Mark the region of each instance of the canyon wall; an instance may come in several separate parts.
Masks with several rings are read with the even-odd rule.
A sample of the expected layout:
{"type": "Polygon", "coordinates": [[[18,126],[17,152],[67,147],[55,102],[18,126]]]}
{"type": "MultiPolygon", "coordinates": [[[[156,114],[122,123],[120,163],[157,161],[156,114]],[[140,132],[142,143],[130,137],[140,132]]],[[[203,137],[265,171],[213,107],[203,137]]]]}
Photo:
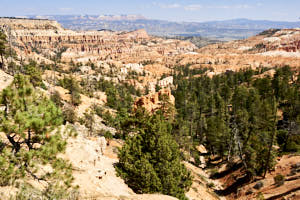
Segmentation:
{"type": "Polygon", "coordinates": [[[0,27],[7,30],[8,37],[10,38],[17,49],[27,56],[36,53],[41,55],[50,60],[59,56],[62,61],[84,62],[93,61],[107,60],[111,59],[116,60],[121,60],[127,63],[135,63],[143,60],[150,59],[148,60],[156,59],[162,56],[171,56],[180,54],[186,52],[193,51],[196,47],[190,42],[175,40],[164,40],[160,38],[149,36],[144,29],[128,32],[96,31],[75,31],[63,29],[56,21],[46,20],[12,19],[2,18],[0,20],[0,27]]]}
{"type": "Polygon", "coordinates": [[[47,30],[52,29],[56,30],[60,30],[64,29],[62,27],[57,21],[44,19],[27,19],[9,18],[0,18],[0,26],[9,26],[11,29],[16,30],[27,30],[34,29],[47,30]]]}

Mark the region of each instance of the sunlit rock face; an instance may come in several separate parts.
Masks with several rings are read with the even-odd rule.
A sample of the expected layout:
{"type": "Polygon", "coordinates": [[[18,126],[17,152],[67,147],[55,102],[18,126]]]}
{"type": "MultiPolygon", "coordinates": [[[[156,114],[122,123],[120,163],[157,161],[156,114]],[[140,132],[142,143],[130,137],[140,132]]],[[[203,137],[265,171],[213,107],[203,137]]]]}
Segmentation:
{"type": "Polygon", "coordinates": [[[172,96],[171,91],[169,88],[165,88],[158,91],[159,92],[149,94],[136,99],[134,103],[134,110],[136,110],[139,108],[143,108],[149,113],[153,113],[162,107],[162,99],[165,98],[173,105],[175,105],[175,99],[173,95],[172,96]]]}
{"type": "Polygon", "coordinates": [[[96,31],[77,31],[67,30],[63,28],[56,21],[46,20],[14,19],[0,18],[0,27],[5,30],[12,42],[19,52],[25,55],[38,54],[50,60],[59,54],[61,61],[70,62],[68,61],[79,62],[84,62],[106,60],[120,60],[126,63],[138,63],[144,60],[154,60],[163,56],[172,56],[192,51],[197,48],[192,43],[184,41],[172,40],[164,40],[157,37],[149,36],[144,29],[128,32],[96,31]]]}

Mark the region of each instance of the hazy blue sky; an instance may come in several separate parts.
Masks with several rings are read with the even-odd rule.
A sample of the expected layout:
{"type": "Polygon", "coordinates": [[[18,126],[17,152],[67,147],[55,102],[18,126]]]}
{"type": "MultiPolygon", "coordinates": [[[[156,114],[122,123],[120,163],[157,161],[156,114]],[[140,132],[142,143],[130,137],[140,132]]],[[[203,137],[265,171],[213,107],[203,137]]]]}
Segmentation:
{"type": "Polygon", "coordinates": [[[175,21],[197,21],[220,20],[238,18],[263,19],[271,20],[294,21],[299,21],[300,13],[300,0],[0,0],[0,16],[7,16],[37,15],[58,14],[130,14],[141,14],[148,18],[157,19],[163,19],[175,21]]]}

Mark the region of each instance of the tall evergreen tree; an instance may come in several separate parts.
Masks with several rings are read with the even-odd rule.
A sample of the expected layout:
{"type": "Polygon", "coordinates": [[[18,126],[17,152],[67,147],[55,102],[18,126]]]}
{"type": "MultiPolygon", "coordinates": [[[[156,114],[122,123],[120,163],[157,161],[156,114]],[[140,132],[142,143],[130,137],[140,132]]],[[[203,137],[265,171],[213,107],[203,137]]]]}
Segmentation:
{"type": "Polygon", "coordinates": [[[1,30],[0,32],[0,53],[1,61],[0,68],[3,69],[4,61],[4,56],[6,52],[6,47],[7,43],[6,36],[1,30]]]}
{"type": "Polygon", "coordinates": [[[158,114],[151,116],[144,115],[139,110],[129,125],[131,127],[132,136],[127,137],[125,145],[120,150],[119,155],[119,162],[116,168],[117,172],[134,191],[138,193],[161,193],[174,196],[180,199],[186,199],[184,192],[185,193],[191,187],[191,177],[190,173],[181,162],[180,152],[177,144],[171,135],[171,124],[166,121],[163,116],[158,114]]]}
{"type": "Polygon", "coordinates": [[[61,111],[49,100],[41,94],[34,90],[27,77],[20,75],[16,75],[13,84],[9,87],[3,90],[0,96],[0,102],[4,109],[0,112],[1,120],[1,131],[5,133],[6,138],[1,139],[2,147],[0,151],[0,185],[12,185],[17,179],[26,180],[25,177],[29,177],[47,184],[45,190],[46,195],[55,195],[56,198],[62,198],[71,184],[72,180],[71,165],[62,159],[57,157],[57,154],[63,152],[66,146],[66,142],[62,137],[58,127],[62,122],[61,111]],[[49,165],[53,169],[49,170],[49,165]]]}

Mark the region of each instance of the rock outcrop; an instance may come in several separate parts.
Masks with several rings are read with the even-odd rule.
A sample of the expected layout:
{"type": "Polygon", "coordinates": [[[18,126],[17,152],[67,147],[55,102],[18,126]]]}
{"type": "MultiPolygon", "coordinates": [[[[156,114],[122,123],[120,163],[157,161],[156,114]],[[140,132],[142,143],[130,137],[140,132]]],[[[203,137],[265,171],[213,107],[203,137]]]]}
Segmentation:
{"type": "Polygon", "coordinates": [[[280,51],[291,52],[300,52],[300,29],[286,29],[278,31],[270,37],[269,37],[263,39],[263,43],[265,46],[267,51],[282,50],[280,51]]]}
{"type": "Polygon", "coordinates": [[[7,87],[13,82],[13,77],[10,75],[1,70],[0,71],[0,92],[7,87]]]}
{"type": "Polygon", "coordinates": [[[175,99],[173,95],[172,96],[171,91],[169,88],[165,88],[155,93],[149,94],[136,99],[136,100],[134,103],[134,110],[136,110],[141,107],[144,108],[145,108],[146,111],[150,113],[153,113],[162,107],[162,99],[164,98],[172,104],[175,105],[175,99]]]}
{"type": "Polygon", "coordinates": [[[6,33],[11,40],[17,50],[18,54],[29,56],[34,54],[38,54],[50,60],[56,57],[64,61],[83,62],[107,60],[121,60],[127,63],[138,63],[144,60],[154,60],[163,56],[172,56],[191,51],[197,48],[190,42],[175,40],[166,40],[157,37],[149,36],[144,29],[128,32],[114,32],[105,30],[101,31],[75,31],[63,29],[57,22],[49,20],[10,19],[6,18],[0,18],[0,26],[6,33]]]}
{"type": "Polygon", "coordinates": [[[51,29],[54,30],[60,30],[64,29],[62,27],[57,21],[45,19],[31,19],[11,18],[0,18],[0,27],[8,27],[13,30],[28,30],[32,29],[47,30],[51,29]]]}
{"type": "Polygon", "coordinates": [[[179,63],[181,65],[191,64],[191,68],[208,68],[212,69],[214,75],[225,72],[228,70],[236,71],[241,69],[250,68],[255,69],[261,67],[280,67],[288,65],[294,68],[300,68],[300,29],[284,29],[276,32],[271,32],[268,34],[262,34],[248,38],[248,39],[210,45],[197,50],[197,54],[186,54],[177,56],[175,63],[179,63]]]}

